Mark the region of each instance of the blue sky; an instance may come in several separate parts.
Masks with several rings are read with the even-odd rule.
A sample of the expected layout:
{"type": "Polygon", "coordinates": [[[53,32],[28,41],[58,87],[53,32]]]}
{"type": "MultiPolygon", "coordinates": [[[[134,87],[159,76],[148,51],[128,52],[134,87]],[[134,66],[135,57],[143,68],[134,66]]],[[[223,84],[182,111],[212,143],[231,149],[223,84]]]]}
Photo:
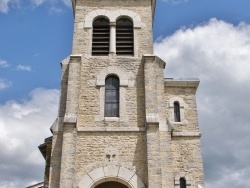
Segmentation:
{"type": "MultiPolygon", "coordinates": [[[[206,188],[249,188],[250,181],[249,177],[250,171],[249,159],[250,155],[249,147],[250,121],[250,85],[250,0],[158,0],[156,10],[154,28],[155,53],[167,63],[165,73],[165,77],[181,78],[198,77],[201,81],[197,96],[197,102],[199,113],[199,124],[202,134],[202,146],[205,172],[206,188]]],[[[73,31],[73,15],[70,0],[0,0],[0,141],[1,152],[0,157],[0,188],[18,188],[43,180],[44,161],[36,146],[42,143],[44,138],[50,135],[49,128],[57,116],[61,72],[60,61],[71,54],[71,50],[73,31]]]]}
{"type": "Polygon", "coordinates": [[[164,36],[173,34],[177,30],[181,27],[193,27],[207,21],[211,18],[216,18],[219,20],[223,20],[230,23],[237,24],[242,21],[249,23],[250,21],[250,9],[249,11],[250,4],[250,0],[207,0],[163,0],[158,2],[158,4],[156,12],[154,28],[154,39],[160,36],[164,36]]]}
{"type": "Polygon", "coordinates": [[[64,4],[58,4],[57,12],[53,12],[50,7],[49,3],[45,3],[37,7],[22,7],[10,9],[8,13],[0,13],[1,30],[0,42],[1,40],[0,51],[0,58],[8,62],[9,67],[0,70],[1,72],[1,78],[11,82],[11,86],[6,90],[1,91],[1,97],[0,102],[12,99],[21,99],[26,96],[34,88],[38,87],[55,88],[59,88],[60,76],[60,61],[71,53],[71,49],[73,28],[73,16],[71,8],[63,5],[64,4]],[[20,65],[24,67],[21,70],[17,68],[20,65]]]}

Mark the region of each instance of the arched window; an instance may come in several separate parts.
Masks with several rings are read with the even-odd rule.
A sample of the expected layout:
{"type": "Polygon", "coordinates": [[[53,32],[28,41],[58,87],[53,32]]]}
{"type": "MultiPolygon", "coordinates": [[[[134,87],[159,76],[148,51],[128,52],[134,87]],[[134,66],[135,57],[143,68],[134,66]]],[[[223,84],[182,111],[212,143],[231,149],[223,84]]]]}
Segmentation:
{"type": "Polygon", "coordinates": [[[186,180],[184,178],[180,178],[179,182],[180,180],[180,188],[186,188],[186,180]]]}
{"type": "Polygon", "coordinates": [[[119,55],[134,55],[134,39],[133,26],[133,22],[130,20],[126,18],[121,18],[117,20],[116,25],[116,54],[119,55]]]}
{"type": "Polygon", "coordinates": [[[180,107],[179,102],[175,101],[174,104],[174,116],[175,122],[181,122],[180,113],[180,107]]]}
{"type": "Polygon", "coordinates": [[[107,56],[109,53],[110,32],[110,27],[109,22],[107,19],[103,18],[97,18],[93,23],[93,27],[92,46],[92,55],[95,56],[107,56]]]}
{"type": "Polygon", "coordinates": [[[119,117],[119,81],[118,77],[111,75],[113,76],[108,76],[105,81],[105,117],[119,117]]]}

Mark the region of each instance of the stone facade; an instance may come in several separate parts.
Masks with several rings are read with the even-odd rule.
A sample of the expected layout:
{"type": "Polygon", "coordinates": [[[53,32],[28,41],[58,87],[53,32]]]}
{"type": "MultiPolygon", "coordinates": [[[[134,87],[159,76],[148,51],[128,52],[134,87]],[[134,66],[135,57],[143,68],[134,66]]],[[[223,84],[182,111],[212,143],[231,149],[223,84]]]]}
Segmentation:
{"type": "MultiPolygon", "coordinates": [[[[125,185],[129,188],[175,188],[180,187],[179,178],[185,178],[187,188],[204,187],[203,165],[201,156],[200,141],[201,133],[199,132],[196,102],[195,96],[199,81],[195,79],[183,80],[163,79],[163,69],[165,69],[165,62],[153,54],[152,26],[155,4],[154,0],[78,0],[73,2],[75,20],[72,55],[62,61],[61,96],[58,117],[51,128],[53,134],[50,162],[49,180],[44,187],[57,188],[94,188],[104,182],[111,181],[116,181],[125,185]],[[118,18],[125,17],[133,21],[134,56],[119,56],[115,54],[115,48],[110,47],[110,54],[106,56],[91,56],[92,42],[92,23],[98,17],[106,17],[113,26],[118,18]],[[104,111],[105,105],[105,78],[110,75],[116,75],[120,82],[119,89],[120,93],[119,104],[119,117],[105,117],[104,111]],[[181,121],[176,123],[174,116],[174,102],[179,102],[181,121]]],[[[110,46],[115,45],[114,41],[110,39],[110,46]]],[[[111,31],[111,36],[116,36],[111,31]]]]}

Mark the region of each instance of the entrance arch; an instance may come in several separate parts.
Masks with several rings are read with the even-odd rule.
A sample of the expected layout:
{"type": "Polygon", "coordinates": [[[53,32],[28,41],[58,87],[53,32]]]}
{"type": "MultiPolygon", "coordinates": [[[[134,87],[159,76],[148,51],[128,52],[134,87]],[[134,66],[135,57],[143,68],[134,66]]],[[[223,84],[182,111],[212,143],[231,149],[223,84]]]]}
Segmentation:
{"type": "Polygon", "coordinates": [[[110,184],[107,182],[114,182],[118,185],[123,184],[121,185],[126,186],[123,188],[145,188],[145,186],[141,179],[136,175],[135,171],[130,170],[124,167],[113,165],[106,165],[108,166],[98,168],[91,171],[84,175],[81,179],[78,184],[78,188],[105,188],[107,187],[102,187],[110,184]]]}
{"type": "Polygon", "coordinates": [[[123,184],[118,182],[111,181],[109,182],[105,182],[100,184],[95,187],[96,188],[129,188],[123,184]]]}

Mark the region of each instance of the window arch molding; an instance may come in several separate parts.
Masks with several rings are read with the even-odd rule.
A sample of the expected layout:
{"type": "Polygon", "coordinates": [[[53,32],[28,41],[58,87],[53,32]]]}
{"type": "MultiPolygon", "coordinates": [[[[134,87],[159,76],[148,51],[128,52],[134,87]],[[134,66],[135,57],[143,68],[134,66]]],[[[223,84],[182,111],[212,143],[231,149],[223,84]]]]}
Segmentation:
{"type": "Polygon", "coordinates": [[[90,29],[92,28],[93,22],[96,18],[100,17],[104,17],[108,19],[110,22],[111,23],[115,23],[117,19],[118,19],[121,17],[125,17],[130,19],[133,23],[133,27],[136,28],[141,28],[141,19],[140,15],[133,11],[129,10],[113,10],[115,11],[102,9],[98,9],[93,11],[92,11],[86,15],[84,23],[84,28],[87,29],[89,28],[90,29]]]}
{"type": "Polygon", "coordinates": [[[183,178],[186,182],[186,186],[187,188],[192,186],[192,181],[190,177],[187,173],[182,172],[178,174],[177,174],[174,179],[174,187],[176,188],[180,188],[180,179],[183,178]]]}
{"type": "Polygon", "coordinates": [[[131,81],[133,77],[133,73],[129,72],[126,71],[118,67],[114,66],[110,66],[110,67],[105,68],[101,70],[97,76],[96,82],[96,86],[102,87],[100,86],[105,86],[105,80],[108,75],[114,75],[118,77],[119,77],[120,81],[120,87],[132,87],[134,83],[131,81]]]}
{"type": "Polygon", "coordinates": [[[102,18],[108,20],[110,23],[110,18],[104,15],[99,15],[95,17],[94,16],[92,23],[93,26],[93,23],[97,20],[102,18]]]}
{"type": "Polygon", "coordinates": [[[99,114],[95,116],[95,121],[104,121],[102,120],[109,121],[126,121],[128,117],[127,118],[126,105],[126,96],[127,88],[130,87],[134,87],[135,81],[134,77],[135,77],[133,73],[120,68],[115,66],[112,66],[105,68],[100,71],[96,78],[96,84],[95,84],[99,89],[99,104],[100,108],[99,110],[99,114]],[[119,89],[120,98],[119,117],[105,117],[104,113],[105,105],[105,81],[107,76],[109,76],[110,75],[114,75],[118,77],[119,79],[119,89]]]}
{"type": "Polygon", "coordinates": [[[132,22],[134,22],[134,20],[130,17],[126,15],[121,15],[117,17],[115,21],[116,23],[119,19],[123,19],[124,18],[130,20],[132,22]]]}
{"type": "Polygon", "coordinates": [[[185,117],[185,109],[189,108],[188,107],[187,105],[181,97],[175,96],[177,97],[173,97],[169,99],[169,107],[171,111],[170,123],[171,122],[173,124],[183,124],[187,123],[185,117]],[[174,104],[177,103],[179,104],[180,116],[180,122],[176,122],[175,119],[174,104]]]}

